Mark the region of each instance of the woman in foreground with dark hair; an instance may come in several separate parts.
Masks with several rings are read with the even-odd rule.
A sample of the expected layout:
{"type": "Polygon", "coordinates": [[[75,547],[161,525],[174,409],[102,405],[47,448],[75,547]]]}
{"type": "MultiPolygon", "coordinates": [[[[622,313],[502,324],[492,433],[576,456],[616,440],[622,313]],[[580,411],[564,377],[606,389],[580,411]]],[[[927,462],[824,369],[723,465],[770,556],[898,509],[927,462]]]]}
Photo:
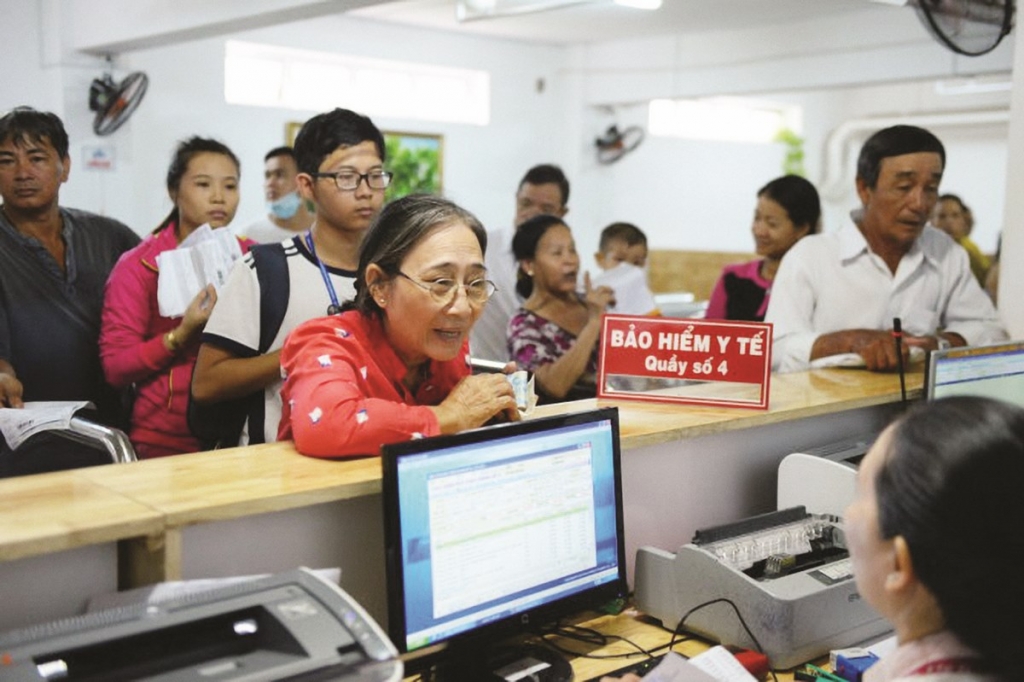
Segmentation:
{"type": "Polygon", "coordinates": [[[866,682],[886,682],[893,680],[1010,680],[1024,677],[1017,653],[1024,636],[1024,592],[1020,564],[1024,550],[1024,409],[986,398],[951,398],[920,406],[886,429],[860,465],[857,496],[845,513],[846,532],[858,588],[867,601],[892,623],[900,647],[869,670],[866,682]]]}
{"type": "MultiPolygon", "coordinates": [[[[1016,649],[1024,639],[1024,588],[1020,564],[1024,551],[1024,409],[988,398],[958,397],[919,405],[886,429],[860,464],[855,498],[845,511],[845,533],[859,593],[893,625],[899,647],[866,671],[863,682],[1007,682],[1024,679],[1024,669],[1016,649]]],[[[625,675],[622,682],[636,682],[637,675],[625,675]]]]}

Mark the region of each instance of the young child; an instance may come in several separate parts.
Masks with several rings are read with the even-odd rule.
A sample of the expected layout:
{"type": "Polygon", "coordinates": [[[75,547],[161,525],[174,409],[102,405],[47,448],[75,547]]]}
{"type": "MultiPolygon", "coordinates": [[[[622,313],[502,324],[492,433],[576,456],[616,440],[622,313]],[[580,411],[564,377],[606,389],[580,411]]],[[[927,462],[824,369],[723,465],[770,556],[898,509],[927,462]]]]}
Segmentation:
{"type": "MultiPolygon", "coordinates": [[[[318,316],[338,313],[343,302],[353,297],[359,247],[364,235],[381,208],[392,175],[384,170],[385,147],[382,134],[369,118],[348,110],[336,109],[309,119],[297,134],[294,150],[298,171],[296,179],[301,197],[315,204],[315,221],[308,230],[277,244],[260,245],[234,268],[204,333],[192,385],[192,398],[206,418],[212,416],[219,426],[233,425],[215,434],[203,433],[207,447],[275,442],[281,414],[279,353],[288,332],[301,323],[318,316]],[[248,397],[245,408],[239,406],[237,399],[248,397]],[[244,410],[244,425],[234,417],[244,410]],[[222,407],[224,412],[217,420],[215,408],[222,407]],[[231,442],[232,432],[243,429],[231,442]]],[[[191,423],[194,430],[208,419],[194,418],[191,423]]]]}
{"type": "Polygon", "coordinates": [[[630,223],[622,222],[616,222],[609,225],[602,230],[599,245],[599,251],[594,255],[600,269],[607,270],[613,268],[623,261],[642,268],[646,265],[648,250],[646,235],[636,226],[630,223]]]}
{"type": "Polygon", "coordinates": [[[602,230],[599,245],[599,251],[595,255],[595,260],[603,272],[593,279],[593,286],[603,285],[611,287],[615,292],[616,304],[608,310],[614,313],[643,315],[659,313],[652,293],[647,284],[645,266],[648,252],[647,239],[644,233],[632,223],[616,222],[609,225],[602,230]]]}

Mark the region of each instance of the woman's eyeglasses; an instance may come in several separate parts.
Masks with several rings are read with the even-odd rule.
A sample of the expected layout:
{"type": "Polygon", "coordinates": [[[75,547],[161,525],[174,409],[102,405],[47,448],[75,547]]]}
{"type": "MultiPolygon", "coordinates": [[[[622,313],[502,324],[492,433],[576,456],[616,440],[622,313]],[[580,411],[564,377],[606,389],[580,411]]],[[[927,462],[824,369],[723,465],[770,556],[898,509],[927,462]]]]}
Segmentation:
{"type": "Polygon", "coordinates": [[[454,300],[460,287],[464,288],[469,303],[473,305],[483,305],[497,290],[496,286],[492,281],[484,279],[478,279],[464,284],[452,279],[441,278],[425,282],[411,277],[400,271],[398,275],[406,279],[429,293],[438,304],[447,305],[454,300]]]}

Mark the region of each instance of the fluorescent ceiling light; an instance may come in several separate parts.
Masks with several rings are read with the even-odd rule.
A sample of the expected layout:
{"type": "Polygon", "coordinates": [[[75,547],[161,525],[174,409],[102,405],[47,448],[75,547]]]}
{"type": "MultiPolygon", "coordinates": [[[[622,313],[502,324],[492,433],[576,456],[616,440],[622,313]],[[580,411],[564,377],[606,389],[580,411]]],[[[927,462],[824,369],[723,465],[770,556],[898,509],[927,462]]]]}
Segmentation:
{"type": "Polygon", "coordinates": [[[940,95],[970,95],[995,92],[1008,91],[1012,89],[1012,80],[1006,79],[985,79],[974,77],[965,77],[940,80],[935,81],[935,92],[940,95]]]}
{"type": "Polygon", "coordinates": [[[491,18],[506,17],[529,14],[581,5],[613,4],[636,9],[655,10],[661,7],[663,0],[458,0],[455,9],[456,19],[461,22],[491,18]]]}
{"type": "Polygon", "coordinates": [[[584,4],[591,4],[594,0],[459,0],[455,8],[457,20],[461,22],[482,19],[529,14],[584,4]]]}
{"type": "Polygon", "coordinates": [[[662,0],[614,0],[614,3],[621,6],[645,10],[656,10],[660,8],[662,4],[662,0]]]}

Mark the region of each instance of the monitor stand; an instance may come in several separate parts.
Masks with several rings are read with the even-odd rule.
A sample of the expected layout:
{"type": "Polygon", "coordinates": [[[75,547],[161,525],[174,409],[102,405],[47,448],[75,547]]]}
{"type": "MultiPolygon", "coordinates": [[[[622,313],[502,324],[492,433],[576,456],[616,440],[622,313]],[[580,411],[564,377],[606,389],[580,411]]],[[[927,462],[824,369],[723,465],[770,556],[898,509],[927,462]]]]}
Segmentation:
{"type": "Polygon", "coordinates": [[[457,653],[449,650],[444,658],[434,667],[432,679],[436,682],[468,682],[472,681],[511,682],[571,682],[573,675],[571,666],[562,654],[546,647],[525,644],[478,651],[457,653]]]}

